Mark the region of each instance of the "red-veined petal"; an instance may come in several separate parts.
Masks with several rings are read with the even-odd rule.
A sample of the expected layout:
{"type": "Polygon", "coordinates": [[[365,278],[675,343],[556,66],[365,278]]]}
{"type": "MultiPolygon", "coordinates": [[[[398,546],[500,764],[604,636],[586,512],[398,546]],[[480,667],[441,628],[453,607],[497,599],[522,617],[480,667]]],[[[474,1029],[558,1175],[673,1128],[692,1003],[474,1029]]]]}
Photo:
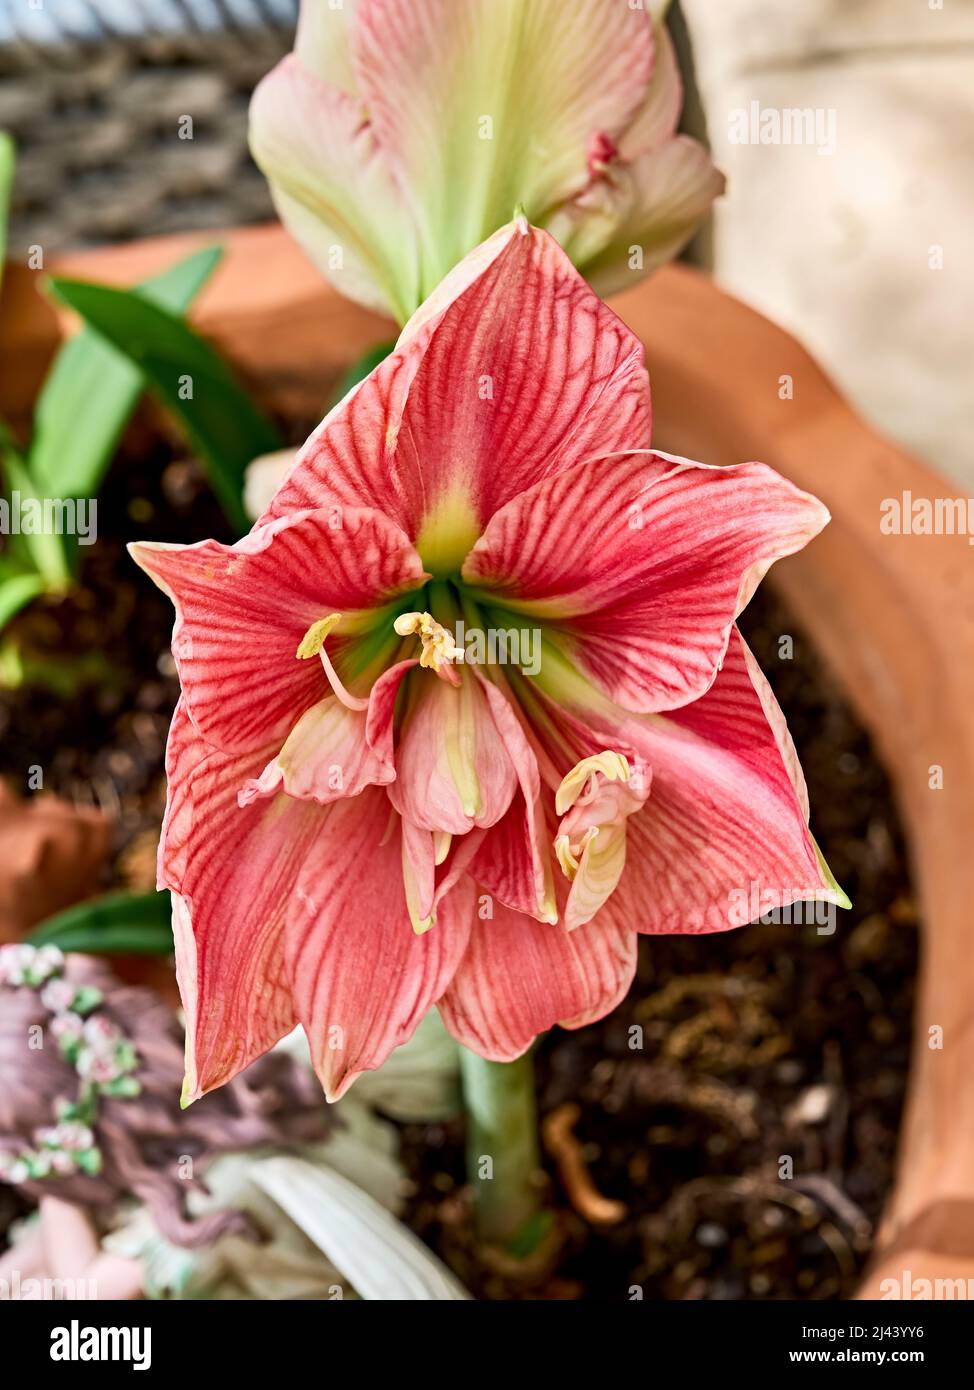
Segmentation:
{"type": "Polygon", "coordinates": [[[236,793],[245,779],[256,771],[255,755],[235,756],[211,747],[200,738],[181,701],[173,720],[167,751],[169,801],[160,849],[159,886],[173,890],[173,920],[178,980],[186,1017],[186,1099],[192,1100],[229,1080],[294,1028],[296,1021],[285,964],[283,929],[299,868],[320,840],[327,812],[311,803],[278,798],[240,809],[236,793]]]}
{"type": "Polygon", "coordinates": [[[428,830],[460,835],[475,827],[493,826],[504,814],[512,800],[517,784],[516,772],[481,684],[471,669],[465,669],[457,686],[436,678],[431,671],[414,678],[396,756],[397,780],[388,794],[404,818],[428,830]]]}
{"type": "Polygon", "coordinates": [[[822,860],[807,825],[807,800],[791,741],[772,693],[735,627],[718,679],[702,698],[680,710],[643,720],[642,753],[653,772],[652,794],[641,811],[628,819],[626,869],[612,902],[639,931],[660,934],[721,931],[746,924],[753,916],[806,899],[848,907],[848,900],[822,860]]]}
{"type": "Polygon", "coordinates": [[[502,690],[487,680],[482,681],[494,722],[517,772],[519,791],[503,817],[487,830],[471,861],[470,871],[499,903],[510,909],[547,922],[554,921],[557,915],[548,840],[537,760],[514,709],[502,690]]]}
{"type": "Polygon", "coordinates": [[[286,737],[298,716],[329,690],[319,662],[297,660],[296,650],[312,624],[337,610],[352,624],[360,612],[421,583],[425,575],[419,557],[402,532],[379,512],[348,508],[337,512],[322,508],[288,515],[258,527],[231,547],[211,540],[183,547],[142,542],[129,548],[134,558],[176,606],[173,648],[189,713],[207,740],[230,751],[246,751],[286,737]]]}
{"type": "Polygon", "coordinates": [[[557,1023],[577,1028],[610,1012],[627,992],[635,970],[637,937],[633,926],[603,921],[601,915],[572,933],[557,924],[540,922],[495,903],[492,919],[474,921],[465,955],[438,1007],[448,1030],[470,1050],[495,1061],[510,1061],[524,1053],[537,1035],[557,1023]]]}
{"type": "Polygon", "coordinates": [[[465,581],[486,587],[499,601],[556,624],[573,658],[612,699],[627,708],[643,711],[672,709],[700,696],[710,685],[723,655],[734,620],[770,563],[803,547],[829,520],[825,506],[760,463],[716,469],[658,453],[633,453],[588,460],[532,487],[496,514],[462,567],[465,581]]]}
{"type": "Polygon", "coordinates": [[[356,795],[369,785],[384,785],[394,781],[396,773],[391,755],[383,756],[369,747],[365,737],[366,713],[348,709],[333,695],[310,707],[300,718],[278,754],[267,764],[258,779],[252,779],[240,792],[240,804],[245,805],[258,796],[276,795],[281,791],[292,797],[313,800],[321,804],[356,795]]]}
{"type": "Polygon", "coordinates": [[[405,329],[397,350],[327,417],[302,450],[297,465],[279,489],[264,520],[295,508],[333,504],[381,508],[415,540],[428,569],[455,572],[494,511],[530,485],[595,453],[648,446],[651,420],[648,380],[640,342],[589,289],[551,237],[521,222],[504,228],[462,262],[405,329]]]}
{"type": "Polygon", "coordinates": [[[400,835],[382,835],[390,812],[384,791],[374,788],[330,808],[325,833],[300,870],[285,929],[288,972],[297,1014],[309,1038],[313,1063],[329,1099],[337,1099],[362,1071],[377,1068],[394,1048],[406,1040],[448,984],[465,949],[473,913],[472,884],[460,883],[438,904],[436,926],[418,936],[410,921],[403,883],[400,835]]]}
{"type": "Polygon", "coordinates": [[[250,780],[240,793],[241,806],[249,803],[256,796],[275,795],[282,791],[290,796],[314,800],[322,804],[356,795],[369,785],[387,785],[396,779],[393,745],[393,719],[399,686],[405,675],[417,662],[404,661],[386,671],[374,684],[365,710],[351,709],[332,695],[312,706],[300,717],[277,756],[268,763],[259,778],[250,780]]]}

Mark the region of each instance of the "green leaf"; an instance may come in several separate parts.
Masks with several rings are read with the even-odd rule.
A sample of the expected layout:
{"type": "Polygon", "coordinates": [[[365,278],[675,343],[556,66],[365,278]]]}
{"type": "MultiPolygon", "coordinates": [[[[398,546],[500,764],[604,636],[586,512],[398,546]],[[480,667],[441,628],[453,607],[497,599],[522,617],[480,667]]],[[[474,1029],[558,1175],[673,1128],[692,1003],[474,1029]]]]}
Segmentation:
{"type": "Polygon", "coordinates": [[[346,395],[390,355],[397,344],[393,341],[389,341],[369,350],[346,372],[336,388],[330,402],[331,406],[337,405],[346,395]]]}
{"type": "Polygon", "coordinates": [[[105,690],[119,689],[118,674],[100,651],[93,647],[75,655],[58,651],[46,655],[11,635],[0,641],[0,689],[16,690],[27,686],[49,691],[62,700],[72,699],[80,689],[96,685],[105,690]]]}
{"type": "Polygon", "coordinates": [[[45,591],[46,585],[44,579],[37,573],[22,572],[18,574],[9,574],[0,579],[0,630],[8,623],[29,603],[45,591]]]}
{"type": "Polygon", "coordinates": [[[220,245],[213,245],[201,249],[152,278],[139,284],[135,291],[159,306],[177,314],[183,314],[209,279],[225,253],[220,245]]]}
{"type": "MultiPolygon", "coordinates": [[[[51,496],[95,497],[117,444],[146,384],[140,368],[125,354],[87,326],[60,348],[36,404],[30,465],[37,484],[51,496]]],[[[222,257],[222,248],[215,246],[203,249],[141,285],[133,292],[173,313],[184,314],[222,257]]]]}
{"type": "Polygon", "coordinates": [[[0,130],[0,285],[2,285],[4,264],[6,255],[7,231],[10,195],[13,181],[15,162],[15,145],[7,132],[0,130]]]}
{"type": "MultiPolygon", "coordinates": [[[[56,591],[66,589],[71,577],[71,570],[64,537],[55,532],[35,533],[21,530],[17,536],[17,555],[29,556],[31,563],[46,583],[44,587],[56,591]]],[[[6,427],[0,427],[0,455],[8,499],[12,507],[11,493],[19,492],[21,505],[29,500],[43,505],[43,492],[36,484],[23,458],[15,445],[6,427]]]]}
{"type": "Polygon", "coordinates": [[[58,279],[51,281],[53,292],[142,369],[150,388],[179,418],[192,444],[206,464],[210,483],[230,522],[242,532],[250,526],[243,504],[244,469],[253,458],[283,447],[276,430],[250,400],[216,352],[179,317],[133,293],[74,280],[58,279]]]}
{"type": "Polygon", "coordinates": [[[34,946],[53,944],[68,952],[168,955],[173,951],[170,896],[168,892],[152,892],[146,894],[112,893],[75,906],[48,919],[28,934],[26,939],[34,946]]]}

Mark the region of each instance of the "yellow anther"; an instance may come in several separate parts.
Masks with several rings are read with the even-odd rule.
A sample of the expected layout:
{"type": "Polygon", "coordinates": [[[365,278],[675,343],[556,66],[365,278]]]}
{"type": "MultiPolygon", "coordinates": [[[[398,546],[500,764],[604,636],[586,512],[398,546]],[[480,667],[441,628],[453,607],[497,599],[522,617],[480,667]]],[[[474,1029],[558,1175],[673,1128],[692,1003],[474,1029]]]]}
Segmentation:
{"type": "Polygon", "coordinates": [[[597,836],[600,828],[591,825],[584,833],[580,841],[572,843],[568,834],[557,835],[554,842],[554,850],[560,866],[566,878],[570,881],[574,880],[578,872],[583,854],[586,848],[597,836]]]}
{"type": "Polygon", "coordinates": [[[342,614],[332,614],[313,623],[306,633],[298,647],[296,654],[297,659],[307,659],[319,657],[326,676],[335,695],[349,709],[359,711],[367,709],[369,702],[368,698],[355,696],[346,689],[332,664],[325,646],[326,640],[341,619],[342,614]]]}
{"type": "Polygon", "coordinates": [[[321,651],[328,636],[340,620],[341,614],[332,614],[312,624],[302,639],[295,654],[298,659],[308,659],[318,655],[321,651]]]}
{"type": "Polygon", "coordinates": [[[443,665],[463,659],[463,650],[456,646],[453,635],[426,612],[412,612],[400,615],[394,622],[395,632],[402,637],[417,635],[422,643],[420,666],[439,673],[443,665]]]}
{"type": "Polygon", "coordinates": [[[606,749],[600,754],[588,757],[579,762],[562,781],[556,794],[556,812],[562,816],[570,807],[574,805],[593,776],[600,774],[608,781],[617,781],[628,782],[630,773],[628,761],[623,755],[606,749]]]}

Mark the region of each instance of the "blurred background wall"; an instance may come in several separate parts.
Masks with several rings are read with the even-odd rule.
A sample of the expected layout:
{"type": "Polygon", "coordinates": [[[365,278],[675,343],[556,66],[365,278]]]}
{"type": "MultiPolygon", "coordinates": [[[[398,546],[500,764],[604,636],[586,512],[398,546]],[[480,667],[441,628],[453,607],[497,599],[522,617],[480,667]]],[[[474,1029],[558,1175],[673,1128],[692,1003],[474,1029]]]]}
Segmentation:
{"type": "Polygon", "coordinates": [[[869,420],[945,472],[964,490],[974,490],[974,296],[974,0],[680,0],[699,96],[716,161],[728,177],[728,192],[715,211],[711,255],[715,273],[724,286],[797,334],[869,420]],[[772,143],[776,122],[783,136],[783,112],[798,110],[813,138],[801,144],[772,143]]]}

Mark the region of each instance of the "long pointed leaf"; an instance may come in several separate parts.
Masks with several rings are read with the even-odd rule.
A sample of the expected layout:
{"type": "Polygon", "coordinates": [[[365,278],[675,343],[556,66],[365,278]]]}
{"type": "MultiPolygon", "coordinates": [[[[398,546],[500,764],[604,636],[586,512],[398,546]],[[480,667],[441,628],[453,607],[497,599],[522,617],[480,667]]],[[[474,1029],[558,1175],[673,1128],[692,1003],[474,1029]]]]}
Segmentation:
{"type": "MultiPolygon", "coordinates": [[[[16,559],[27,560],[45,580],[45,587],[55,590],[63,590],[71,578],[71,568],[64,536],[53,532],[22,530],[10,536],[10,549],[16,559]]],[[[0,425],[0,457],[6,494],[13,508],[13,493],[19,493],[22,509],[25,501],[43,505],[43,491],[37,485],[5,426],[0,425]]]]}
{"type": "Polygon", "coordinates": [[[133,293],[73,280],[55,279],[51,286],[56,295],[140,367],[154,393],[174,412],[207,466],[210,482],[230,522],[243,532],[250,526],[242,502],[245,466],[255,457],[282,447],[278,434],[237,383],[228,367],[207,343],[176,316],[133,293]]]}
{"type": "MultiPolygon", "coordinates": [[[[123,431],[146,384],[142,371],[130,357],[87,326],[60,348],[36,404],[30,462],[36,484],[52,496],[95,497],[123,431]]],[[[224,254],[219,246],[202,249],[138,287],[133,292],[175,314],[184,314],[224,254]]]]}
{"type": "Polygon", "coordinates": [[[45,582],[39,574],[26,572],[7,577],[0,581],[0,630],[22,609],[45,590],[45,582]]]}
{"type": "Polygon", "coordinates": [[[26,939],[33,945],[55,944],[64,951],[129,954],[171,954],[173,947],[171,927],[171,901],[169,892],[153,892],[144,894],[112,893],[77,905],[46,920],[29,933],[26,939]]]}

